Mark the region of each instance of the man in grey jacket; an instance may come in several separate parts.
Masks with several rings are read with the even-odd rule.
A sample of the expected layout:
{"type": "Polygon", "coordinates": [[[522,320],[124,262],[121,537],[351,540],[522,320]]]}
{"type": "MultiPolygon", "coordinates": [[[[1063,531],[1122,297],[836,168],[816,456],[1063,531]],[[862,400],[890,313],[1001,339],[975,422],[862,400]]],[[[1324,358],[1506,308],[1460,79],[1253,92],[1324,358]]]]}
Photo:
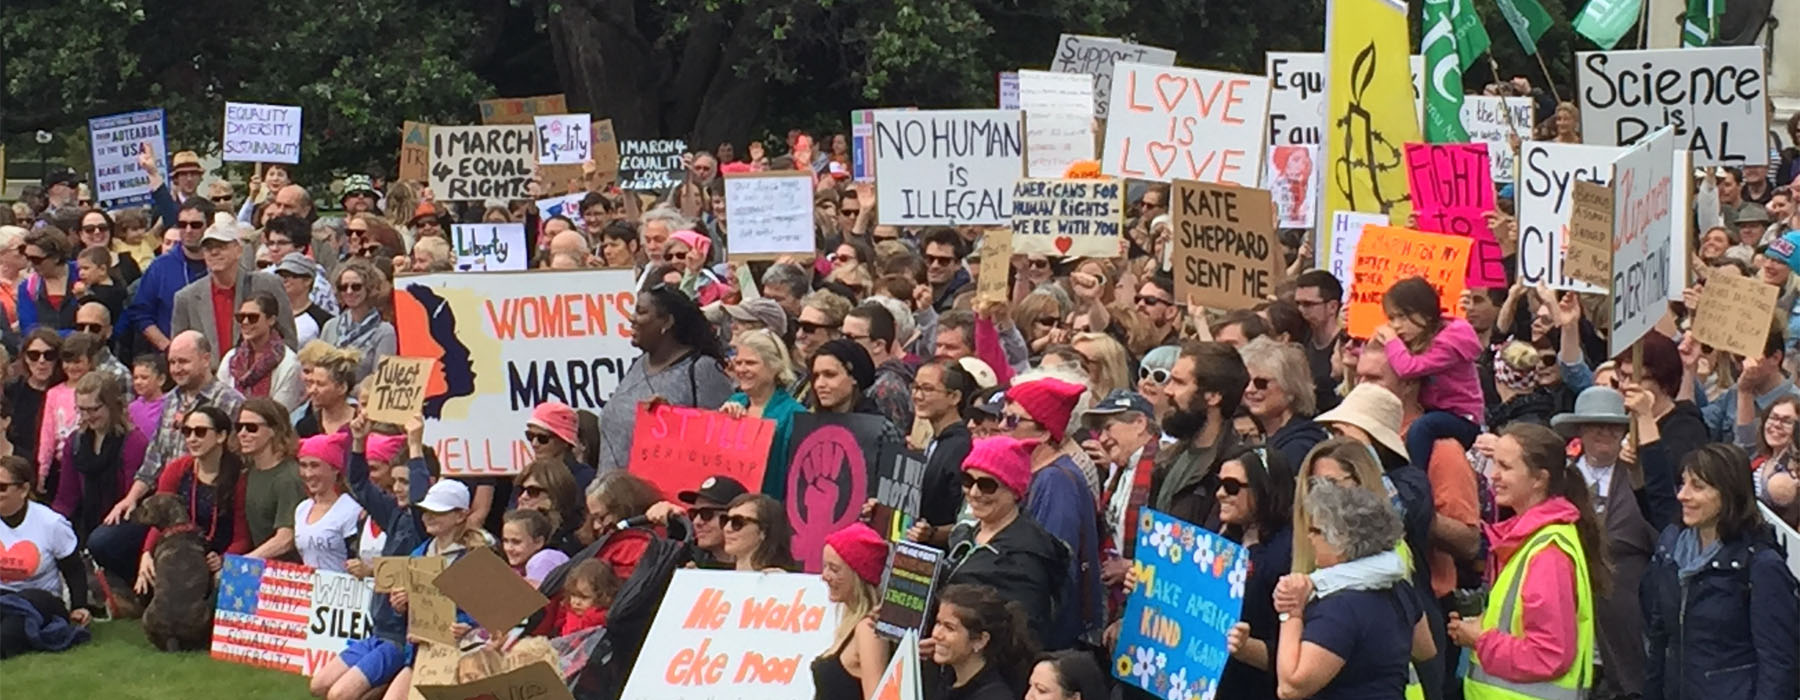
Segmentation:
{"type": "Polygon", "coordinates": [[[281,281],[273,275],[243,268],[239,263],[243,246],[239,236],[250,232],[248,226],[235,222],[221,222],[208,227],[200,243],[209,275],[182,288],[175,296],[171,323],[173,336],[190,329],[200,332],[220,354],[234,346],[238,337],[237,312],[244,302],[259,292],[269,293],[279,304],[278,324],[285,343],[295,348],[297,337],[291,310],[281,281]]]}

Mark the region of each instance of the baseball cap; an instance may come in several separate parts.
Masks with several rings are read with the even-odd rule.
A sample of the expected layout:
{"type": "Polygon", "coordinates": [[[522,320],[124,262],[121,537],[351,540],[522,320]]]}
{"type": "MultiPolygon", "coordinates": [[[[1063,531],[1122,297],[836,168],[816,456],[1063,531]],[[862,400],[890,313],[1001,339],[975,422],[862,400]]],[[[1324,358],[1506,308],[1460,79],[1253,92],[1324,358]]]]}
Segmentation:
{"type": "Polygon", "coordinates": [[[1087,410],[1085,415],[1094,416],[1114,415],[1130,411],[1150,415],[1154,415],[1154,409],[1148,400],[1136,392],[1121,389],[1112,391],[1099,402],[1087,410]]]}
{"type": "Polygon", "coordinates": [[[439,513],[468,509],[470,505],[470,493],[468,487],[459,481],[445,479],[433,484],[428,491],[426,496],[416,506],[424,510],[439,513]]]}
{"type": "Polygon", "coordinates": [[[236,221],[230,222],[221,221],[215,223],[207,228],[201,240],[201,246],[210,241],[215,241],[229,243],[235,243],[240,242],[239,225],[236,221]]]}
{"type": "Polygon", "coordinates": [[[711,476],[704,480],[698,490],[683,490],[677,496],[678,500],[689,505],[695,505],[701,500],[722,505],[728,504],[737,497],[748,492],[745,486],[733,478],[722,476],[711,476]]]}
{"type": "Polygon", "coordinates": [[[65,166],[56,166],[45,173],[42,179],[42,185],[47,189],[55,185],[60,184],[75,187],[82,181],[80,175],[72,168],[65,166]]]}
{"type": "Polygon", "coordinates": [[[787,318],[784,310],[774,300],[766,298],[755,298],[736,305],[727,305],[722,308],[732,319],[759,322],[779,336],[786,336],[787,318]]]}
{"type": "Polygon", "coordinates": [[[997,391],[987,401],[973,403],[969,408],[974,411],[992,417],[1002,416],[1007,400],[1005,391],[997,391]]]}
{"type": "Polygon", "coordinates": [[[308,277],[317,276],[317,266],[315,262],[300,252],[289,252],[273,268],[273,273],[288,275],[308,277]]]}

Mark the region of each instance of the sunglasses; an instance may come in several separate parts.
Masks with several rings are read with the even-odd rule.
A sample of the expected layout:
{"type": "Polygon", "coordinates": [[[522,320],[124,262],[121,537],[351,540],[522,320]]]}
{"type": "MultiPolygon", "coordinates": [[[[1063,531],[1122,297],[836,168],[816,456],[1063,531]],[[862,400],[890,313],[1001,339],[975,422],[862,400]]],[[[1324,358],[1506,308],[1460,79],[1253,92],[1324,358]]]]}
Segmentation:
{"type": "Polygon", "coordinates": [[[1050,267],[1050,262],[1047,260],[1028,260],[1028,265],[1033,269],[1046,269],[1050,267]]]}
{"type": "Polygon", "coordinates": [[[247,422],[241,421],[236,424],[236,432],[253,435],[259,433],[266,424],[258,422],[247,422]]]}
{"type": "Polygon", "coordinates": [[[214,431],[213,427],[201,426],[184,426],[180,428],[180,432],[184,437],[197,438],[205,438],[211,435],[214,431]]]}
{"type": "Polygon", "coordinates": [[[835,327],[803,321],[798,321],[797,326],[799,332],[808,334],[817,333],[823,331],[837,331],[835,327]]]}
{"type": "Polygon", "coordinates": [[[1252,377],[1249,382],[1250,387],[1257,391],[1265,391],[1270,387],[1272,380],[1266,377],[1252,377]]]}
{"type": "Polygon", "coordinates": [[[538,485],[533,484],[520,487],[520,492],[522,496],[532,498],[541,498],[548,494],[548,490],[538,485]]]}
{"type": "Polygon", "coordinates": [[[1166,384],[1170,379],[1170,374],[1169,370],[1160,368],[1140,368],[1138,373],[1139,381],[1145,381],[1146,380],[1156,384],[1166,384]]]}
{"type": "Polygon", "coordinates": [[[985,495],[992,495],[999,489],[1000,485],[998,481],[991,477],[974,477],[967,473],[963,473],[961,479],[963,490],[974,490],[985,495]]]}
{"type": "Polygon", "coordinates": [[[178,221],[175,228],[193,230],[203,230],[207,225],[204,222],[178,221]]]}
{"type": "Polygon", "coordinates": [[[1146,295],[1140,295],[1135,297],[1135,303],[1139,305],[1164,305],[1173,306],[1175,302],[1157,297],[1146,295]]]}
{"type": "Polygon", "coordinates": [[[1006,429],[1011,430],[1017,428],[1020,423],[1027,422],[1037,423],[1034,419],[1013,414],[1002,414],[1001,419],[1001,423],[1006,429]]]}
{"type": "Polygon", "coordinates": [[[528,441],[540,445],[549,445],[555,438],[551,435],[534,431],[526,431],[525,435],[528,441]]]}
{"type": "Polygon", "coordinates": [[[49,256],[24,254],[24,256],[30,264],[35,266],[45,263],[49,258],[49,256]]]}
{"type": "Polygon", "coordinates": [[[725,512],[723,508],[695,508],[691,513],[691,517],[694,522],[709,522],[717,518],[721,518],[725,512]]]}
{"type": "Polygon", "coordinates": [[[949,266],[954,264],[956,259],[952,256],[945,256],[931,255],[927,254],[925,257],[929,266],[949,266]]]}
{"type": "Polygon", "coordinates": [[[84,332],[99,335],[103,333],[106,328],[103,324],[95,323],[75,323],[72,328],[78,332],[84,332]]]}
{"type": "Polygon", "coordinates": [[[363,291],[364,287],[363,283],[344,283],[338,285],[337,290],[342,293],[354,293],[363,291]]]}
{"type": "Polygon", "coordinates": [[[756,525],[760,526],[761,522],[759,519],[750,516],[738,515],[725,515],[722,520],[725,529],[729,531],[737,531],[742,529],[748,525],[756,525]]]}
{"type": "Polygon", "coordinates": [[[218,196],[210,198],[212,202],[224,204],[232,202],[233,198],[234,197],[226,195],[224,196],[218,196]]]}
{"type": "Polygon", "coordinates": [[[683,261],[688,257],[686,252],[672,252],[666,252],[663,257],[666,262],[672,262],[683,261]]]}
{"type": "Polygon", "coordinates": [[[1228,496],[1235,496],[1248,487],[1246,483],[1237,479],[1228,477],[1218,479],[1217,489],[1222,491],[1228,496]]]}
{"type": "Polygon", "coordinates": [[[369,229],[365,228],[366,229],[347,229],[348,236],[353,238],[366,236],[369,232],[369,229]]]}
{"type": "Polygon", "coordinates": [[[851,217],[856,216],[860,214],[860,209],[840,209],[840,215],[847,217],[851,217]]]}
{"type": "Polygon", "coordinates": [[[84,225],[80,227],[80,231],[84,233],[94,233],[105,232],[109,229],[103,224],[96,224],[94,225],[84,225]]]}
{"type": "Polygon", "coordinates": [[[1558,357],[1554,354],[1544,354],[1539,357],[1541,366],[1545,368],[1549,368],[1555,366],[1558,357]]]}
{"type": "Polygon", "coordinates": [[[51,361],[59,358],[59,352],[52,350],[27,350],[24,354],[28,361],[35,362],[51,361]]]}
{"type": "Polygon", "coordinates": [[[77,404],[76,408],[80,413],[87,414],[95,413],[103,409],[104,406],[97,404],[88,405],[84,404],[77,404]]]}
{"type": "Polygon", "coordinates": [[[265,317],[260,313],[255,313],[238,313],[235,317],[237,321],[240,325],[248,325],[258,323],[265,317]]]}

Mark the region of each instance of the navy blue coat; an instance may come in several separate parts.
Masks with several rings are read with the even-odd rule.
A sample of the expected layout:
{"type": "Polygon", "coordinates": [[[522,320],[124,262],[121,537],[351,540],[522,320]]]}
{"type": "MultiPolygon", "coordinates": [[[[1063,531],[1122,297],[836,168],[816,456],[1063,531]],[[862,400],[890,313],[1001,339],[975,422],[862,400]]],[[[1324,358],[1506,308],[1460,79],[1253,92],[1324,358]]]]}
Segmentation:
{"type": "Polygon", "coordinates": [[[1644,610],[1647,650],[1644,700],[1792,700],[1799,696],[1800,662],[1800,598],[1783,554],[1764,532],[1725,543],[1704,569],[1682,583],[1671,553],[1681,526],[1673,525],[1663,531],[1647,571],[1640,583],[1640,601],[1644,610]]]}

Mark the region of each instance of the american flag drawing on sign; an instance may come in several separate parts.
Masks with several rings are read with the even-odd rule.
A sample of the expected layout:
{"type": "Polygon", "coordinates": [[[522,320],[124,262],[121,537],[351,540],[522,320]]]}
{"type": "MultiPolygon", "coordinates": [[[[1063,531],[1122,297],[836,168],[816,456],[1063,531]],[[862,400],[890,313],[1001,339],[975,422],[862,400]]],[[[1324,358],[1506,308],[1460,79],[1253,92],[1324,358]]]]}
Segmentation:
{"type": "Polygon", "coordinates": [[[301,565],[227,555],[221,573],[211,646],[211,656],[217,659],[301,674],[306,669],[307,623],[314,578],[314,569],[301,565]]]}

